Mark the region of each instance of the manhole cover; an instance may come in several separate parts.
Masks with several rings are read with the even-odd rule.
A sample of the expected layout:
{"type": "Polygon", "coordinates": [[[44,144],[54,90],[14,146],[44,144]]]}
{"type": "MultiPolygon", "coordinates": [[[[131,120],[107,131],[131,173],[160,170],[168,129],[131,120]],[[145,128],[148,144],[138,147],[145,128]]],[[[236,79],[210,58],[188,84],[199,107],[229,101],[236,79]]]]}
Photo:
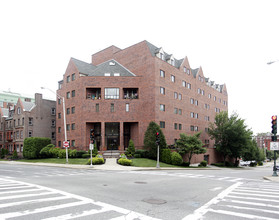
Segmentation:
{"type": "Polygon", "coordinates": [[[143,182],[138,181],[134,183],[138,184],[147,184],[147,182],[143,182]]]}
{"type": "Polygon", "coordinates": [[[143,201],[150,204],[157,204],[158,205],[167,203],[167,201],[166,200],[158,199],[144,199],[143,201]]]}

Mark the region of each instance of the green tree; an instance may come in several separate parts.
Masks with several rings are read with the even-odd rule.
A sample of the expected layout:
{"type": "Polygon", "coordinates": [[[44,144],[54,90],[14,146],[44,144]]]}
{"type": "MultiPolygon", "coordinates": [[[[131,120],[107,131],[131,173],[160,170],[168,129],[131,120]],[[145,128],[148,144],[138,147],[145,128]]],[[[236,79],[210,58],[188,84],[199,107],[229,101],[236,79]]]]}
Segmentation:
{"type": "Polygon", "coordinates": [[[160,148],[160,156],[162,151],[162,150],[166,148],[166,140],[164,135],[159,125],[152,121],[151,121],[148,126],[144,136],[144,147],[148,152],[149,155],[148,156],[152,159],[156,159],[157,157],[157,151],[156,136],[156,132],[159,132],[160,140],[159,146],[160,148]]]}
{"type": "Polygon", "coordinates": [[[250,143],[252,138],[252,133],[250,129],[247,129],[244,120],[239,118],[237,114],[233,114],[229,117],[227,112],[221,112],[215,116],[215,122],[209,124],[209,134],[215,141],[216,150],[222,154],[224,159],[224,163],[229,156],[235,159],[235,166],[237,166],[237,159],[241,157],[247,147],[250,143]]]}
{"type": "Polygon", "coordinates": [[[191,164],[191,160],[193,155],[196,154],[202,154],[206,153],[206,149],[204,147],[203,149],[203,144],[201,140],[200,139],[201,132],[199,132],[193,135],[188,135],[184,133],[181,133],[180,135],[180,139],[177,140],[176,145],[178,149],[179,154],[183,155],[187,154],[189,164],[191,164]]]}
{"type": "Polygon", "coordinates": [[[129,145],[127,151],[127,156],[134,156],[135,152],[135,147],[134,143],[132,139],[129,140],[129,145]]]}

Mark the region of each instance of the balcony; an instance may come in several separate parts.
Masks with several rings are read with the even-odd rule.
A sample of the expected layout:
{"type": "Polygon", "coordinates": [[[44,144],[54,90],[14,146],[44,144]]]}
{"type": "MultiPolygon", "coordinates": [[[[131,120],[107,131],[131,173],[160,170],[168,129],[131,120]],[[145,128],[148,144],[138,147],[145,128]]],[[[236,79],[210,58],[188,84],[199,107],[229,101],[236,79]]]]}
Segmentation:
{"type": "Polygon", "coordinates": [[[123,91],[124,99],[138,99],[138,88],[124,88],[123,91]]]}
{"type": "Polygon", "coordinates": [[[86,88],[86,98],[89,99],[95,100],[100,99],[101,99],[101,88],[86,88]]]}

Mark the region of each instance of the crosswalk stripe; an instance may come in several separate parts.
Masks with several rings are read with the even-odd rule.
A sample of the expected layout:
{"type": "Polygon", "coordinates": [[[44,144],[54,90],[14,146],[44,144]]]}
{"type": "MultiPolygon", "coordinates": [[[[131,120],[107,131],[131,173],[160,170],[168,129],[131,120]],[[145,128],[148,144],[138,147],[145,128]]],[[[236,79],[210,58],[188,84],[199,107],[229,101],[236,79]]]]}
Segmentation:
{"type": "Polygon", "coordinates": [[[249,197],[237,196],[229,195],[226,197],[232,198],[243,199],[250,200],[265,201],[270,202],[274,202],[279,203],[279,200],[267,199],[261,198],[249,197]]]}
{"type": "Polygon", "coordinates": [[[279,198],[279,195],[274,195],[276,196],[264,194],[252,193],[247,193],[239,192],[233,191],[235,192],[231,192],[230,194],[243,195],[253,196],[262,197],[278,198],[279,198]]]}
{"type": "Polygon", "coordinates": [[[257,207],[258,208],[245,207],[241,206],[227,205],[225,207],[237,209],[242,210],[240,209],[245,210],[252,210],[254,212],[263,212],[268,213],[275,214],[279,215],[279,211],[268,210],[266,209],[261,209],[257,207]]]}
{"type": "Polygon", "coordinates": [[[29,192],[36,191],[40,191],[41,189],[36,188],[36,189],[22,190],[12,191],[8,191],[0,192],[0,195],[5,194],[12,194],[16,193],[29,192]]]}
{"type": "Polygon", "coordinates": [[[44,193],[29,194],[18,195],[10,196],[0,197],[0,201],[3,200],[11,199],[15,199],[29,197],[41,196],[48,195],[57,194],[54,192],[42,192],[44,193]]]}
{"type": "Polygon", "coordinates": [[[31,204],[36,203],[49,201],[62,200],[72,198],[68,196],[58,196],[56,197],[46,198],[40,199],[26,200],[18,202],[14,202],[10,203],[0,204],[0,208],[5,208],[7,207],[20,205],[31,204]]]}
{"type": "Polygon", "coordinates": [[[261,203],[251,202],[236,200],[230,199],[223,199],[223,201],[228,202],[242,204],[256,206],[262,206],[270,208],[279,208],[279,205],[273,205],[265,203],[261,203]]]}
{"type": "Polygon", "coordinates": [[[245,218],[251,219],[264,220],[278,220],[278,218],[272,218],[261,216],[248,214],[235,212],[223,210],[218,210],[210,209],[207,211],[216,213],[221,214],[235,216],[245,218]]]}

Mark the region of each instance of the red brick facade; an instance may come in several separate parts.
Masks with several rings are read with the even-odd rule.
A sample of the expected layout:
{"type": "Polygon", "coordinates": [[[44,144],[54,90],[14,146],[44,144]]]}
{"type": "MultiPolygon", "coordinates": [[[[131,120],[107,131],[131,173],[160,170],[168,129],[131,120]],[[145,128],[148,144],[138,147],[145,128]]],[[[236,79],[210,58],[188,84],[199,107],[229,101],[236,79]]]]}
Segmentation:
{"type": "MultiPolygon", "coordinates": [[[[110,47],[92,55],[92,66],[97,67],[107,61],[113,59],[134,74],[134,76],[104,76],[88,75],[80,70],[72,58],[69,63],[57,93],[65,98],[67,125],[68,129],[67,136],[71,146],[80,149],[88,150],[90,129],[94,129],[97,137],[99,150],[103,152],[110,149],[109,145],[117,145],[113,149],[125,150],[129,137],[134,141],[136,148],[143,147],[144,134],[149,123],[153,120],[162,127],[168,145],[173,145],[181,133],[193,134],[198,131],[202,131],[201,139],[208,149],[206,155],[210,154],[209,159],[210,163],[217,161],[214,148],[214,143],[208,136],[206,131],[209,122],[213,122],[216,112],[228,111],[228,97],[225,85],[217,85],[205,78],[201,68],[193,70],[190,66],[187,57],[178,60],[146,41],[137,44],[122,50],[114,46],[110,47]],[[105,98],[105,88],[117,88],[120,96],[116,99],[105,98]],[[137,93],[137,97],[128,99],[126,95],[127,91],[137,93]],[[91,93],[95,94],[96,100],[91,98],[91,93]],[[118,135],[118,141],[112,138],[117,138],[114,134],[118,135]],[[159,57],[161,52],[163,58],[159,57]]],[[[63,114],[62,103],[57,102],[57,145],[61,146],[64,139],[63,114]]],[[[193,162],[199,162],[208,156],[200,155],[193,158],[193,162]]]]}

